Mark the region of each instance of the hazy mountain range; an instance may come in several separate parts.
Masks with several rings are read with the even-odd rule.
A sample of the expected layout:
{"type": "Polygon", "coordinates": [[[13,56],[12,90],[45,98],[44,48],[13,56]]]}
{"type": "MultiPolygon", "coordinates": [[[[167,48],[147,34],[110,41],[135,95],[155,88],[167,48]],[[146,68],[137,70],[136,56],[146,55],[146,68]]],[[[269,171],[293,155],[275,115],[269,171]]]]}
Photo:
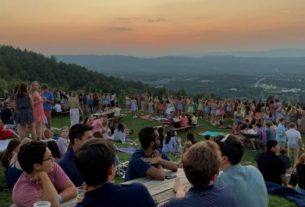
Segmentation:
{"type": "Polygon", "coordinates": [[[228,53],[210,53],[204,56],[198,57],[176,56],[168,56],[152,58],[145,58],[128,56],[114,55],[55,55],[56,59],[68,63],[73,63],[78,64],[92,70],[108,74],[130,73],[175,74],[222,74],[255,75],[281,73],[305,74],[305,49],[277,49],[277,50],[258,52],[249,52],[245,51],[228,53]]]}

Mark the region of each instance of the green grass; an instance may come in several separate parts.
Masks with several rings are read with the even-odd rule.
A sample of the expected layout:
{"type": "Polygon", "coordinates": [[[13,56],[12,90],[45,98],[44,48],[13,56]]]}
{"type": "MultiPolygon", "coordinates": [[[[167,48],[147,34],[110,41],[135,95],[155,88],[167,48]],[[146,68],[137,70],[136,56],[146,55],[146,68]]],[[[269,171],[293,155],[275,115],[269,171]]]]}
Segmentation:
{"type": "MultiPolygon", "coordinates": [[[[123,119],[123,123],[127,125],[129,129],[134,132],[129,137],[137,144],[133,147],[138,147],[139,145],[137,137],[138,132],[142,127],[149,126],[160,126],[160,122],[148,120],[143,120],[139,118],[133,118],[129,115],[123,119]]],[[[0,166],[0,207],[9,207],[11,203],[11,192],[5,188],[4,175],[4,169],[0,166]]],[[[283,198],[277,196],[269,195],[269,207],[295,207],[295,204],[283,198]]],[[[189,130],[195,134],[199,131],[204,130],[217,131],[228,132],[231,130],[223,129],[218,129],[213,126],[208,122],[199,118],[199,123],[203,126],[189,130]]],[[[250,164],[254,165],[256,164],[254,159],[256,152],[246,149],[244,156],[242,160],[242,164],[250,164]]],[[[53,117],[53,127],[60,128],[65,125],[69,126],[70,122],[69,121],[69,117],[53,117]]],[[[128,161],[131,155],[124,153],[117,153],[121,161],[128,161]]],[[[187,132],[180,132],[179,135],[182,139],[182,144],[185,141],[187,132]]],[[[117,177],[115,180],[116,183],[124,182],[122,178],[117,177]]],[[[197,141],[203,140],[204,138],[200,136],[196,136],[197,141]]],[[[130,146],[127,144],[115,144],[120,147],[123,146],[130,146]]],[[[230,121],[226,121],[226,125],[230,123],[230,121]]],[[[172,158],[177,161],[177,158],[171,157],[172,158]]]]}

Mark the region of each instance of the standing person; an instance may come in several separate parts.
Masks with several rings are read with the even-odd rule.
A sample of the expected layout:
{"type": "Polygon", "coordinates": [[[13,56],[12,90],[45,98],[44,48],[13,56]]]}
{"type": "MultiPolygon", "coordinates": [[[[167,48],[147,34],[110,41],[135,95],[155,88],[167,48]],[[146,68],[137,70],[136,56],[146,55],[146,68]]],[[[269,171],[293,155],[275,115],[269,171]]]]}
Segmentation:
{"type": "Polygon", "coordinates": [[[221,164],[220,169],[222,170],[219,174],[216,182],[216,186],[220,185],[224,185],[231,189],[235,195],[238,207],[257,207],[255,206],[264,207],[268,207],[268,195],[267,191],[262,174],[260,172],[256,167],[249,165],[245,166],[240,164],[244,151],[243,146],[239,138],[233,135],[229,134],[217,141],[222,155],[221,164]]]}
{"type": "Polygon", "coordinates": [[[27,128],[30,126],[32,130],[32,137],[35,141],[37,139],[36,130],[34,129],[34,125],[32,103],[29,95],[27,90],[27,86],[25,83],[21,83],[18,87],[17,92],[15,96],[15,101],[16,113],[15,122],[16,120],[18,134],[21,140],[26,137],[27,128]]]}
{"type": "Polygon", "coordinates": [[[74,155],[75,151],[79,149],[80,145],[82,144],[87,140],[93,137],[92,127],[90,127],[84,124],[76,124],[71,127],[69,132],[70,146],[67,151],[61,158],[58,163],[62,168],[68,176],[71,179],[75,186],[79,186],[83,185],[83,181],[76,168],[74,155]]]}
{"type": "Polygon", "coordinates": [[[286,133],[285,134],[286,130],[286,129],[284,125],[285,121],[284,117],[283,119],[282,117],[279,121],[279,123],[277,127],[276,128],[276,140],[280,146],[280,147],[285,149],[286,147],[287,140],[286,133]]]}
{"type": "Polygon", "coordinates": [[[32,81],[31,89],[30,93],[33,105],[33,115],[35,128],[37,136],[37,139],[39,139],[43,138],[43,124],[45,116],[44,111],[43,103],[44,103],[43,97],[40,94],[39,82],[35,81],[33,83],[32,81]]]}
{"type": "Polygon", "coordinates": [[[71,199],[76,196],[76,189],[71,180],[67,177],[63,171],[54,160],[49,149],[48,149],[46,144],[42,142],[32,142],[22,146],[18,153],[18,160],[21,166],[24,171],[19,178],[13,189],[13,194],[12,196],[15,206],[28,207],[32,207],[35,202],[42,200],[51,202],[52,206],[59,206],[60,203],[71,199]]]}
{"type": "Polygon", "coordinates": [[[290,159],[292,163],[292,166],[295,166],[298,161],[299,155],[299,151],[303,144],[302,143],[302,138],[300,133],[296,128],[296,124],[292,122],[289,124],[289,128],[286,132],[287,141],[288,149],[288,156],[290,159]]]}
{"type": "Polygon", "coordinates": [[[114,207],[154,207],[155,204],[147,189],[141,184],[135,183],[127,185],[119,185],[112,183],[116,172],[115,159],[116,161],[115,148],[112,143],[107,141],[96,138],[93,138],[82,145],[75,155],[76,166],[82,177],[86,185],[85,190],[86,192],[83,201],[76,206],[79,207],[93,206],[114,207]]]}
{"type": "Polygon", "coordinates": [[[74,92],[71,92],[71,93],[68,99],[68,105],[70,109],[70,122],[71,126],[76,125],[74,124],[79,124],[80,118],[80,113],[83,114],[83,113],[79,104],[79,100],[74,92]]]}
{"type": "Polygon", "coordinates": [[[43,91],[42,95],[44,98],[44,102],[43,106],[44,110],[44,113],[47,118],[48,123],[47,124],[47,128],[50,129],[51,129],[51,115],[54,102],[54,98],[53,93],[49,91],[48,86],[48,85],[44,84],[46,85],[42,85],[42,89],[43,91]]]}
{"type": "Polygon", "coordinates": [[[175,198],[161,206],[163,207],[183,207],[181,206],[204,207],[216,206],[219,207],[235,207],[237,206],[235,197],[232,191],[228,188],[221,186],[214,185],[216,181],[219,170],[220,164],[220,153],[218,147],[216,143],[211,141],[207,141],[205,142],[199,142],[191,146],[185,153],[182,157],[182,161],[185,174],[188,181],[193,185],[190,189],[186,194],[184,190],[186,188],[178,181],[176,181],[175,189],[177,198],[175,198]]]}
{"type": "Polygon", "coordinates": [[[160,143],[158,131],[151,127],[145,127],[140,130],[139,134],[139,138],[141,145],[141,149],[136,150],[130,159],[126,173],[125,177],[125,181],[131,180],[142,177],[149,176],[157,180],[165,180],[165,173],[163,169],[164,168],[168,169],[172,171],[177,171],[177,165],[173,162],[168,160],[167,156],[157,150],[160,145],[160,143]]]}
{"type": "Polygon", "coordinates": [[[284,162],[282,161],[278,155],[280,150],[280,146],[276,140],[269,140],[267,143],[267,151],[257,155],[256,160],[258,169],[259,169],[262,174],[264,178],[265,182],[272,182],[280,185],[285,184],[283,185],[287,186],[287,179],[285,175],[286,174],[286,170],[284,162]]]}

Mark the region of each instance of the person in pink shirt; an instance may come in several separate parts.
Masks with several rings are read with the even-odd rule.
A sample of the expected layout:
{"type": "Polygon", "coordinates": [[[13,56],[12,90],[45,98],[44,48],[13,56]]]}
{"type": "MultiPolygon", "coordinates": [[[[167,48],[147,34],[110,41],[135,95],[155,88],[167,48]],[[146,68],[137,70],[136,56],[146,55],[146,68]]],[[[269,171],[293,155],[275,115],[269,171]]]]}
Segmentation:
{"type": "Polygon", "coordinates": [[[22,146],[18,153],[18,160],[21,166],[24,171],[16,183],[14,187],[12,196],[15,207],[32,207],[35,202],[40,201],[47,201],[51,202],[52,206],[59,206],[61,203],[76,197],[76,188],[58,164],[55,163],[50,150],[47,148],[47,144],[42,142],[32,142],[22,146]]]}
{"type": "Polygon", "coordinates": [[[180,127],[185,127],[189,126],[189,121],[187,116],[183,113],[182,114],[182,115],[180,119],[180,127]]]}

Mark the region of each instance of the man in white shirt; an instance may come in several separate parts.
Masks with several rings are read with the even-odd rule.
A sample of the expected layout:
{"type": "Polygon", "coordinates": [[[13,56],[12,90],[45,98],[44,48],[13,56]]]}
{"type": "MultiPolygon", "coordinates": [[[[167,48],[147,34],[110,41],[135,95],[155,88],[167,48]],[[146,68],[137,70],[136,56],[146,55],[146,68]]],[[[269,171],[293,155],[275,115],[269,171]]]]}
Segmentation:
{"type": "Polygon", "coordinates": [[[296,127],[295,123],[291,123],[289,124],[289,128],[286,132],[286,136],[288,140],[287,144],[288,146],[288,156],[290,159],[292,163],[292,167],[293,166],[298,162],[299,154],[299,150],[301,146],[302,148],[302,140],[300,132],[296,129],[296,127]]]}

